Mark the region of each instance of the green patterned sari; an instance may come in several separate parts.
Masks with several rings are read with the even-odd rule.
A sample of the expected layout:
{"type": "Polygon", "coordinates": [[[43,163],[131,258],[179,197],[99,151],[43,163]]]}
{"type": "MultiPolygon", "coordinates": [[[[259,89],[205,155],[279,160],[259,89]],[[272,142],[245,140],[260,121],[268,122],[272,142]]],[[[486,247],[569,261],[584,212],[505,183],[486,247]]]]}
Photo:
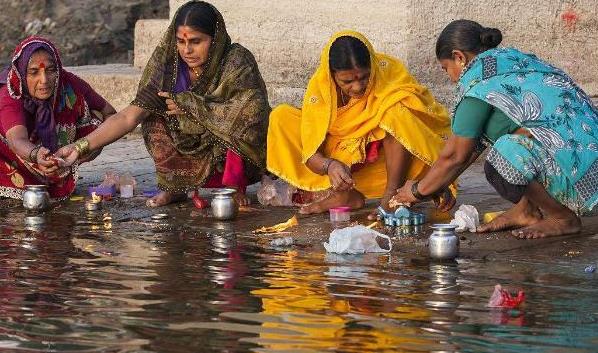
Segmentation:
{"type": "Polygon", "coordinates": [[[266,137],[270,108],[264,83],[253,54],[239,44],[232,44],[221,15],[214,7],[217,17],[216,29],[209,52],[209,58],[200,77],[184,91],[176,93],[175,87],[181,71],[178,66],[183,64],[176,47],[174,19],[151,57],[143,73],[133,105],[138,106],[153,114],[141,124],[146,145],[156,164],[157,179],[160,189],[168,191],[184,191],[203,185],[214,172],[221,172],[229,149],[243,158],[246,175],[250,183],[258,181],[265,167],[266,137]],[[167,116],[165,100],[156,94],[160,91],[171,92],[175,101],[184,114],[175,116],[167,116]]]}

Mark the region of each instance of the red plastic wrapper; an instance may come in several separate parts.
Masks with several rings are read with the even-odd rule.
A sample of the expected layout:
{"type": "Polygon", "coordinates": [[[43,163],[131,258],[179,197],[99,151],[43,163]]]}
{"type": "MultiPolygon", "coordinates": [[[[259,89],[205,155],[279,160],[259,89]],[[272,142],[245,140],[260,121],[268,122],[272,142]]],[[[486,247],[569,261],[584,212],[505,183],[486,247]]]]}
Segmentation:
{"type": "Polygon", "coordinates": [[[488,303],[488,307],[495,308],[516,308],[520,306],[525,300],[525,293],[520,290],[516,296],[512,296],[507,290],[502,289],[501,285],[497,284],[491,297],[488,303]]]}
{"type": "Polygon", "coordinates": [[[201,197],[200,197],[198,192],[196,191],[195,191],[192,197],[192,200],[195,207],[199,209],[203,209],[208,207],[209,205],[208,201],[201,197]]]}

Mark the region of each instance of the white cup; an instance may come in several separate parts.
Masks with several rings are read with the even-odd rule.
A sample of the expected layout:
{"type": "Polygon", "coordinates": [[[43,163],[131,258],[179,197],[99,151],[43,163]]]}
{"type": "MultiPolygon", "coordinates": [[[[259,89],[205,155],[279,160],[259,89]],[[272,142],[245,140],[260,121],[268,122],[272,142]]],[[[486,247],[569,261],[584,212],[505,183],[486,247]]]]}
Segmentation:
{"type": "Polygon", "coordinates": [[[133,185],[129,184],[124,184],[126,185],[120,185],[120,197],[123,198],[129,198],[133,197],[134,193],[134,189],[133,185]]]}

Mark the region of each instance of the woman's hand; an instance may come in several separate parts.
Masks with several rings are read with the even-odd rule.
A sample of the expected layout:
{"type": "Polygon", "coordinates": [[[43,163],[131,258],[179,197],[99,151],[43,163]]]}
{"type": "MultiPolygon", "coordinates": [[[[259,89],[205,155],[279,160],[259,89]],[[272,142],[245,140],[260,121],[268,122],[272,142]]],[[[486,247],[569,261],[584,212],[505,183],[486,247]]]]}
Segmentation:
{"type": "Polygon", "coordinates": [[[330,163],[327,171],[333,190],[338,191],[348,191],[354,187],[354,181],[353,181],[350,169],[348,166],[341,162],[333,159],[330,163]]]}
{"type": "Polygon", "coordinates": [[[42,147],[38,149],[36,156],[36,161],[37,167],[44,175],[49,176],[53,176],[57,175],[61,168],[56,160],[52,158],[50,151],[46,147],[42,147]]]}
{"type": "Polygon", "coordinates": [[[401,205],[405,205],[410,206],[413,204],[422,202],[416,198],[411,191],[412,185],[416,182],[412,180],[407,180],[401,188],[397,189],[396,193],[389,202],[389,207],[394,208],[401,205]]]}
{"type": "Polygon", "coordinates": [[[181,110],[179,108],[175,101],[172,98],[171,94],[167,92],[159,92],[158,95],[159,96],[167,99],[165,101],[167,108],[166,114],[169,115],[181,115],[185,113],[181,110]]]}
{"type": "Polygon", "coordinates": [[[435,205],[439,211],[443,212],[447,212],[451,209],[453,208],[456,203],[456,200],[454,196],[451,191],[447,188],[445,190],[433,199],[435,204],[435,205]]]}
{"type": "Polygon", "coordinates": [[[74,144],[71,144],[64,146],[57,150],[54,155],[55,157],[62,158],[65,162],[65,166],[71,166],[77,161],[79,157],[79,153],[76,149],[74,144]]]}

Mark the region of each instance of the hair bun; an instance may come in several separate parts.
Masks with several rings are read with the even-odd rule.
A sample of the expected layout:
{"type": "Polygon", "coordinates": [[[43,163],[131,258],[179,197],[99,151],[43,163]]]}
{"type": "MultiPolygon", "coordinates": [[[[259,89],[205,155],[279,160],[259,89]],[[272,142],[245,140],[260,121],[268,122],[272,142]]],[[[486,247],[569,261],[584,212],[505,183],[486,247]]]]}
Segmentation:
{"type": "Polygon", "coordinates": [[[480,40],[483,47],[489,49],[497,47],[501,43],[502,39],[502,35],[501,31],[495,28],[483,28],[480,35],[480,40]]]}

